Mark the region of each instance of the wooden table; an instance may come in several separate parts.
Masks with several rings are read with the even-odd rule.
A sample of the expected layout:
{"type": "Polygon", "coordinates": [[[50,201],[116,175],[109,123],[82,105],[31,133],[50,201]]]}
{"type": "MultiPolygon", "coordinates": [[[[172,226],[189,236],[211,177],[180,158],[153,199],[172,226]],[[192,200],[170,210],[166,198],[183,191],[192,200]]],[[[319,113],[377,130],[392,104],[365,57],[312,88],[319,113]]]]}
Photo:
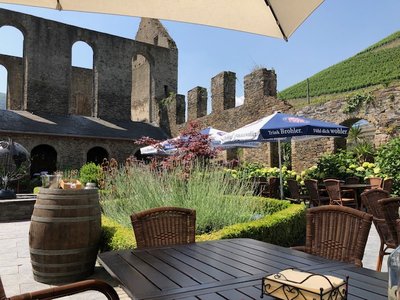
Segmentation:
{"type": "MultiPolygon", "coordinates": [[[[261,277],[291,267],[341,277],[349,276],[349,299],[387,300],[387,273],[382,273],[367,269],[358,268],[353,265],[325,259],[294,250],[250,239],[232,239],[142,250],[129,250],[106,252],[99,255],[100,262],[111,275],[119,281],[126,292],[133,299],[210,299],[214,300],[223,299],[260,299],[261,291],[261,277]]],[[[264,295],[264,299],[275,299],[264,295]]]]}

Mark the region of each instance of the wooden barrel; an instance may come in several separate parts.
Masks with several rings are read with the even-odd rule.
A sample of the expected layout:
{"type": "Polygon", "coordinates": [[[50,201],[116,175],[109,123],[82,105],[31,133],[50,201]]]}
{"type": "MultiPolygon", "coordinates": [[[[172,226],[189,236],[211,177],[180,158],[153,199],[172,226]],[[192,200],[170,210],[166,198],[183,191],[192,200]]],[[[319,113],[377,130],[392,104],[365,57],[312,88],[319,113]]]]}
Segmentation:
{"type": "Polygon", "coordinates": [[[29,236],[30,254],[34,279],[37,281],[50,284],[76,281],[86,277],[93,273],[96,260],[101,232],[101,216],[98,193],[98,189],[89,189],[69,190],[40,188],[32,215],[29,236]]]}

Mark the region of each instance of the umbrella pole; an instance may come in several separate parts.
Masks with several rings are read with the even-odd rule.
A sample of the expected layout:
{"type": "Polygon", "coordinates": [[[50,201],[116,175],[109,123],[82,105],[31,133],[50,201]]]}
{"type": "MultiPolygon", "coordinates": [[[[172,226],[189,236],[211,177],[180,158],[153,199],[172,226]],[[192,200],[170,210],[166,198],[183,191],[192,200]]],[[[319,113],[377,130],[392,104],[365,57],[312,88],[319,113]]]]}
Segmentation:
{"type": "Polygon", "coordinates": [[[283,177],[282,170],[281,153],[281,146],[280,139],[278,139],[278,152],[279,162],[280,178],[280,197],[282,201],[283,199],[283,177]]]}

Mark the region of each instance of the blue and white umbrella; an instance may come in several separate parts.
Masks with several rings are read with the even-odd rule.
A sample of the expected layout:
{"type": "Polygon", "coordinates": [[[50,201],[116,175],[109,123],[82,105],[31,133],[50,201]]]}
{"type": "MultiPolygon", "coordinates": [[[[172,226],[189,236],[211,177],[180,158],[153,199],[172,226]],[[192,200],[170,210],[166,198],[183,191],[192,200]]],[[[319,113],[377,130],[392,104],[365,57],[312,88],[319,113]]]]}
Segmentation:
{"type": "MultiPolygon", "coordinates": [[[[281,154],[280,141],[301,140],[322,137],[347,137],[349,128],[344,126],[333,123],[287,114],[276,112],[271,115],[244,126],[238,129],[226,134],[222,138],[222,145],[226,145],[253,142],[278,142],[279,160],[279,167],[281,171],[281,154]]],[[[283,186],[282,173],[280,170],[280,186],[281,198],[283,198],[283,186]]]]}

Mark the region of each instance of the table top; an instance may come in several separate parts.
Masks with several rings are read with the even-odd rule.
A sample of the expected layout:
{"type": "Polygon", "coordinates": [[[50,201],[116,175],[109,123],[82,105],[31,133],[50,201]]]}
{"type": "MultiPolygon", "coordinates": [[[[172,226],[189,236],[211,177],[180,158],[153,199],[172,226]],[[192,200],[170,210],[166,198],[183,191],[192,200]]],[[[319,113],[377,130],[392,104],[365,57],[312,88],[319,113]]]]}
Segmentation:
{"type": "MultiPolygon", "coordinates": [[[[362,299],[387,300],[387,273],[382,273],[340,262],[327,260],[323,258],[307,254],[299,251],[270,244],[255,240],[239,238],[235,239],[213,241],[184,245],[138,250],[127,250],[106,252],[99,254],[99,261],[109,273],[120,282],[123,288],[132,299],[234,299],[260,299],[261,291],[261,279],[266,275],[278,272],[287,268],[292,268],[345,278],[349,275],[349,292],[348,299],[362,299]]],[[[275,299],[264,295],[264,299],[275,299]]]]}
{"type": "Polygon", "coordinates": [[[341,186],[339,187],[346,188],[370,188],[374,185],[362,183],[352,183],[354,184],[347,183],[349,184],[344,183],[339,185],[341,186]]]}

